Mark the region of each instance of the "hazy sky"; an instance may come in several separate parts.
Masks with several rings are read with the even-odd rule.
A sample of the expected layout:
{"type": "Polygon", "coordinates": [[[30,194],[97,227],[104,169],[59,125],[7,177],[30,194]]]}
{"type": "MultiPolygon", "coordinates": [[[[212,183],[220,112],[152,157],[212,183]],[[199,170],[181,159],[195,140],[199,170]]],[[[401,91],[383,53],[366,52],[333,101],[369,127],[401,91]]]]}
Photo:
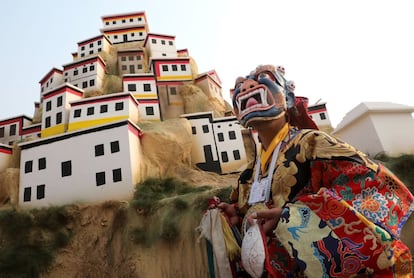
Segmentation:
{"type": "Polygon", "coordinates": [[[54,67],[61,68],[72,61],[71,53],[77,51],[77,43],[100,34],[102,26],[101,16],[129,12],[146,11],[150,32],[176,36],[177,49],[187,48],[198,65],[199,73],[215,69],[223,82],[223,92],[226,96],[236,77],[245,75],[259,64],[283,65],[286,69],[286,78],[295,81],[297,95],[307,96],[312,104],[320,100],[327,103],[328,111],[334,128],[348,112],[363,101],[385,101],[414,106],[414,42],[413,35],[414,21],[412,1],[356,0],[339,1],[329,0],[265,0],[257,1],[235,0],[144,0],[140,1],[126,0],[75,0],[67,1],[45,0],[1,0],[0,5],[2,33],[0,57],[0,120],[23,114],[33,116],[35,102],[40,100],[40,86],[38,82],[54,67]]]}

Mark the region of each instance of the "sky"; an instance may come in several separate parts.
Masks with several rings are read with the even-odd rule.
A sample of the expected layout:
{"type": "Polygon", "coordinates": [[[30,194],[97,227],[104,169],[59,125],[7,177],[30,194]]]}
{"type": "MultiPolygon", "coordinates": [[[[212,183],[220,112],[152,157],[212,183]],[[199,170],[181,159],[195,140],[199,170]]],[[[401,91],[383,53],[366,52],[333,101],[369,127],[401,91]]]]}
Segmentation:
{"type": "Polygon", "coordinates": [[[145,11],[150,32],[175,36],[177,49],[188,49],[190,56],[196,61],[200,73],[215,69],[222,81],[223,96],[230,102],[228,94],[237,76],[245,76],[259,64],[283,65],[286,70],[285,78],[294,81],[296,86],[295,95],[308,97],[310,104],[325,102],[334,128],[347,113],[362,102],[380,101],[414,106],[414,42],[412,38],[414,22],[410,0],[387,1],[383,0],[311,0],[261,0],[257,1],[237,0],[76,0],[67,1],[45,0],[1,0],[0,5],[0,24],[2,28],[2,38],[0,42],[0,120],[24,114],[32,117],[34,112],[34,103],[40,100],[40,80],[54,67],[62,69],[62,65],[72,62],[72,53],[77,51],[77,42],[100,35],[101,16],[140,11],[145,11]]]}

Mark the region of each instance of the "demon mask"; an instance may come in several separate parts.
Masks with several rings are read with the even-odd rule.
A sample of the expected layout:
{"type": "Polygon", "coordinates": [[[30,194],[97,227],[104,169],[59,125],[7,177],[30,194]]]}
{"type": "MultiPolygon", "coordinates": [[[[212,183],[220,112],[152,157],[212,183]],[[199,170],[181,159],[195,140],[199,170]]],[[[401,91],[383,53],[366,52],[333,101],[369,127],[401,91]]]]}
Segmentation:
{"type": "Polygon", "coordinates": [[[294,105],[295,99],[293,91],[284,77],[284,68],[280,66],[276,67],[269,65],[261,65],[245,77],[241,77],[237,78],[235,86],[232,100],[235,113],[240,123],[245,127],[249,127],[252,122],[257,121],[265,121],[279,118],[285,115],[286,110],[294,105]]]}

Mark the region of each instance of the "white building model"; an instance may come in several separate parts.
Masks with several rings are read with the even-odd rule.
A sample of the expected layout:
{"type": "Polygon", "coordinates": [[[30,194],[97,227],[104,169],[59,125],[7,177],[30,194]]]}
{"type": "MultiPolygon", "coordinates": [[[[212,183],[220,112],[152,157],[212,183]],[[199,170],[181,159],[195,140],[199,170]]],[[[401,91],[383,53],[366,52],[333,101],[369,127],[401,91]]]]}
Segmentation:
{"type": "Polygon", "coordinates": [[[242,171],[246,163],[246,156],[240,126],[234,116],[214,119],[211,112],[185,114],[184,103],[179,91],[181,85],[196,85],[209,97],[223,100],[220,79],[214,70],[198,75],[193,70],[187,49],[177,50],[175,44],[175,36],[149,33],[145,11],[102,17],[103,27],[100,35],[78,42],[77,52],[72,53],[73,61],[63,65],[62,69],[52,68],[40,81],[40,102],[35,103],[36,120],[26,116],[20,116],[0,121],[0,172],[6,169],[13,153],[13,145],[20,149],[20,165],[19,206],[29,208],[84,202],[90,203],[131,198],[136,184],[145,179],[140,172],[140,162],[144,160],[140,138],[143,132],[139,126],[140,121],[158,122],[163,120],[182,117],[190,121],[193,131],[193,142],[192,155],[193,165],[203,170],[223,174],[242,171]]]}

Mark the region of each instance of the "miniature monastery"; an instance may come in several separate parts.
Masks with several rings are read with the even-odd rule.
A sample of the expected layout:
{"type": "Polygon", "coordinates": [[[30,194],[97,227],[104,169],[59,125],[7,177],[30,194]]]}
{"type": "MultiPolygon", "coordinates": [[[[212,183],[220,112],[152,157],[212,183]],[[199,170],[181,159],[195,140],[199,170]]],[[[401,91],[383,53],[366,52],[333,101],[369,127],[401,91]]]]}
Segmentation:
{"type": "Polygon", "coordinates": [[[140,121],[160,122],[168,119],[181,118],[187,119],[191,123],[193,138],[192,163],[200,169],[223,174],[242,171],[247,163],[241,128],[234,116],[220,117],[215,119],[212,112],[186,113],[183,100],[180,91],[183,85],[197,86],[209,99],[214,98],[224,103],[220,79],[214,69],[199,75],[187,50],[176,50],[175,36],[150,33],[145,12],[134,12],[101,17],[103,26],[100,30],[100,35],[78,42],[76,52],[72,53],[73,61],[65,64],[60,68],[52,68],[40,81],[40,101],[35,103],[34,118],[22,115],[0,121],[0,171],[6,169],[15,149],[20,150],[20,172],[18,205],[25,208],[70,204],[74,202],[94,202],[130,198],[137,183],[145,179],[140,172],[140,162],[145,160],[140,139],[144,133],[140,127],[140,121]]]}

